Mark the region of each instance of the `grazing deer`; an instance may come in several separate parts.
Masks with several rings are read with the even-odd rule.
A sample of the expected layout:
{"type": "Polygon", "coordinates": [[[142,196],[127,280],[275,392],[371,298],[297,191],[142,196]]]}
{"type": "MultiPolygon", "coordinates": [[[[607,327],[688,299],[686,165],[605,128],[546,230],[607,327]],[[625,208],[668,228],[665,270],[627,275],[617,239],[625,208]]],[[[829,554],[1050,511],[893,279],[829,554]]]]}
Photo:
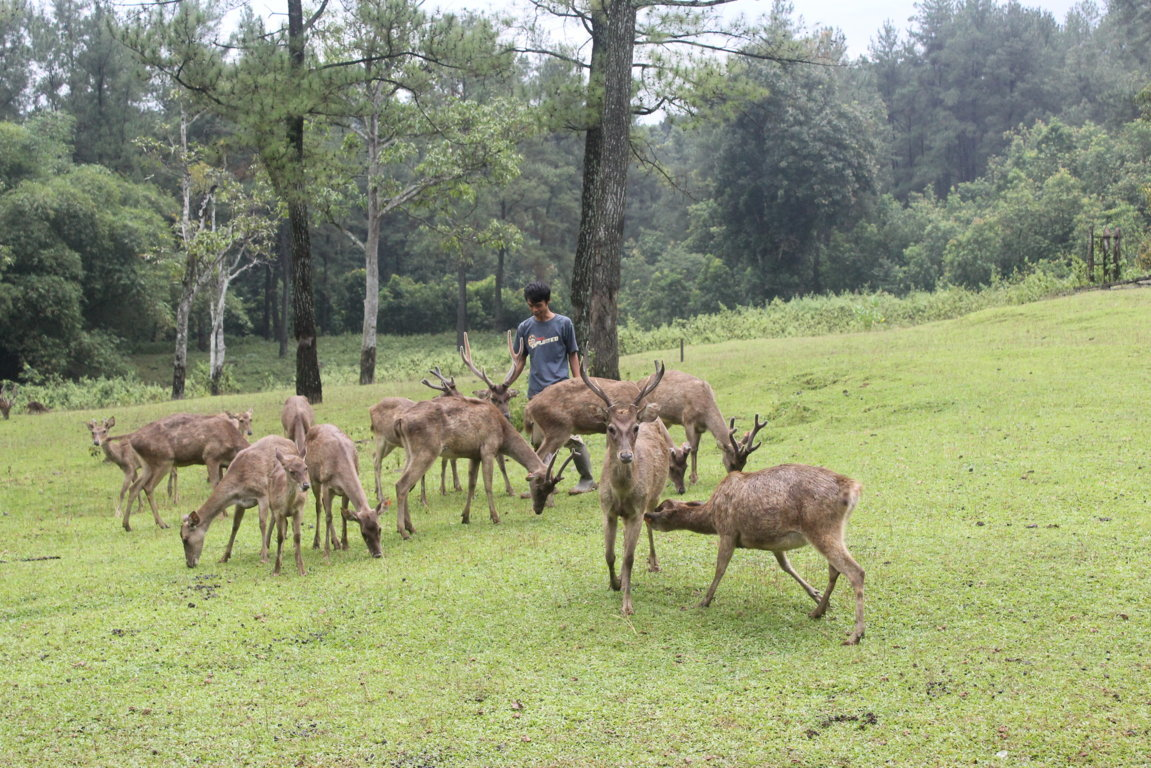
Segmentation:
{"type": "Polygon", "coordinates": [[[0,413],[6,421],[10,418],[10,411],[13,406],[13,399],[15,395],[15,390],[9,390],[7,382],[0,384],[0,413]]]}
{"type": "Polygon", "coordinates": [[[295,443],[298,451],[301,455],[305,455],[305,444],[308,430],[315,424],[315,417],[314,412],[307,397],[300,395],[294,395],[287,398],[283,406],[281,414],[281,421],[285,435],[295,443]]]}
{"type": "Polygon", "coordinates": [[[736,547],[772,551],[781,569],[793,578],[817,604],[809,615],[813,619],[823,616],[840,572],[848,577],[855,591],[855,625],[845,644],[856,644],[864,636],[864,571],[848,552],[844,540],[847,519],[858,502],[863,487],[857,481],[823,468],[796,464],[786,464],[750,473],[732,472],[720,483],[707,502],[683,502],[666,500],[645,516],[650,526],[660,531],[683,530],[720,536],[715,576],[700,606],[709,606],[736,547]],[[809,543],[829,561],[829,582],[822,595],[795,572],[785,553],[809,543]]]}
{"type": "Polygon", "coordinates": [[[415,403],[397,417],[396,428],[407,456],[404,468],[396,485],[397,530],[405,541],[414,531],[408,509],[408,495],[416,480],[423,475],[437,457],[470,459],[469,484],[461,522],[470,523],[470,508],[474,495],[478,471],[482,467],[490,517],[493,523],[499,522],[492,491],[492,467],[495,456],[501,454],[508,456],[529,470],[528,479],[535,514],[542,514],[548,497],[562,477],[563,464],[558,473],[553,474],[554,458],[546,464],[494,405],[484,400],[460,397],[443,397],[415,403]]]}
{"type": "Polygon", "coordinates": [[[146,425],[129,436],[129,441],[141,464],[141,472],[131,487],[128,503],[124,509],[123,524],[125,530],[130,530],[130,512],[141,491],[147,496],[156,524],[163,529],[168,527],[160,517],[153,497],[153,489],[172,467],[206,464],[210,482],[214,487],[219,481],[223,467],[228,465],[238,452],[249,446],[231,417],[223,415],[183,414],[172,415],[146,425]]]}
{"type": "Polygon", "coordinates": [[[372,557],[381,558],[379,513],[387,505],[383,500],[374,508],[370,506],[360,482],[356,447],[352,440],[334,425],[321,424],[310,427],[306,437],[306,455],[313,494],[315,498],[316,526],[313,548],[319,549],[321,505],[326,516],[324,543],[325,560],[329,558],[329,541],[335,539],[336,548],[349,549],[347,523],[350,518],[358,523],[362,537],[372,557]],[[343,498],[341,514],[343,522],[343,536],[337,539],[334,534],[332,515],[332,497],[337,495],[343,498]],[[349,513],[349,500],[355,508],[349,513]]]}
{"type": "MultiPolygon", "coordinates": [[[[231,534],[220,563],[228,561],[246,509],[258,505],[261,543],[260,562],[266,562],[271,531],[269,527],[270,515],[291,516],[291,504],[295,502],[297,519],[303,501],[299,497],[299,490],[307,490],[310,484],[306,465],[299,457],[292,442],[281,436],[270,435],[238,452],[233,459],[226,474],[199,508],[183,518],[180,533],[188,567],[195,567],[199,561],[207,531],[214,520],[229,506],[235,507],[231,534]]],[[[299,552],[299,532],[297,520],[297,564],[302,574],[302,561],[299,552]]]]}
{"type": "MultiPolygon", "coordinates": [[[[632,615],[631,580],[635,553],[645,514],[654,509],[667,480],[670,453],[666,428],[658,419],[659,405],[655,403],[640,404],[657,387],[664,372],[662,364],[657,363],[655,373],[630,401],[614,399],[589,378],[581,365],[581,376],[586,386],[603,404],[594,406],[606,426],[606,448],[602,476],[599,482],[600,502],[604,517],[605,555],[611,589],[624,592],[621,613],[632,615]],[[624,520],[624,554],[620,577],[615,572],[615,541],[620,517],[624,520]]],[[[648,541],[652,543],[651,567],[658,570],[650,529],[648,541]]]]}
{"type": "Polygon", "coordinates": [[[26,413],[30,415],[41,415],[49,413],[51,410],[48,406],[38,401],[29,401],[26,406],[26,413]]]}
{"type": "Polygon", "coordinates": [[[755,435],[766,423],[761,424],[756,417],[755,428],[737,442],[734,437],[734,418],[730,424],[730,430],[718,406],[713,389],[706,381],[681,371],[668,370],[652,396],[660,405],[660,418],[667,425],[680,425],[684,427],[686,438],[690,446],[691,462],[690,483],[698,483],[697,464],[698,448],[703,431],[710,431],[722,453],[723,463],[727,472],[743,470],[750,455],[759,445],[753,443],[755,435]]]}

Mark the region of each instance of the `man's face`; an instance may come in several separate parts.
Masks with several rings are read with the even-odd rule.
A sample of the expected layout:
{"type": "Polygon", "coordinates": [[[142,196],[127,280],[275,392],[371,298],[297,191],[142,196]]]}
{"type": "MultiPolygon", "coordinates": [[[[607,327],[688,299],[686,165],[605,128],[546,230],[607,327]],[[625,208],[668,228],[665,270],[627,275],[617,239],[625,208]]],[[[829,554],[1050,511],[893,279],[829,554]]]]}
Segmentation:
{"type": "Polygon", "coordinates": [[[528,304],[530,311],[537,321],[543,322],[547,320],[550,313],[549,304],[547,301],[530,302],[529,300],[528,304]]]}

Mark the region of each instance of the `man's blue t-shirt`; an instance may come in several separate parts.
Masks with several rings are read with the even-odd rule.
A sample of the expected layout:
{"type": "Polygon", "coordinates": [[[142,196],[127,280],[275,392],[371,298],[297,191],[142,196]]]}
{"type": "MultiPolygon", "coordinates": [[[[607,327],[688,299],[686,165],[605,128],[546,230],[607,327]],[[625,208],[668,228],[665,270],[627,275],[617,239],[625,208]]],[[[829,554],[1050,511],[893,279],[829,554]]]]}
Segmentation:
{"type": "Polygon", "coordinates": [[[569,378],[568,354],[578,351],[573,322],[566,316],[558,314],[546,322],[538,322],[534,316],[526,319],[518,326],[516,336],[517,349],[526,349],[530,359],[528,398],[532,398],[548,386],[569,378]]]}

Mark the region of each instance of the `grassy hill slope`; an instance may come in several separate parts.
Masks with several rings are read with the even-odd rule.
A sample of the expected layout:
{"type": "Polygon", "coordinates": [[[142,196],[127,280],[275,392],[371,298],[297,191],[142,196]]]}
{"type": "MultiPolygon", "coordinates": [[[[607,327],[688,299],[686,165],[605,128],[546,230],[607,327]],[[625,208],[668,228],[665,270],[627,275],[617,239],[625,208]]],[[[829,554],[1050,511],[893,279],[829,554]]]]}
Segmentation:
{"type": "MultiPolygon", "coordinates": [[[[181,470],[181,504],[161,508],[173,530],[159,530],[141,513],[128,534],[111,515],[120,472],[90,455],[81,421],[109,413],[55,413],[0,422],[0,661],[6,670],[0,685],[0,765],[616,766],[1151,765],[1151,715],[1146,687],[1151,604],[1144,571],[1151,542],[1148,384],[1151,380],[1151,291],[1094,292],[976,313],[960,319],[880,333],[724,343],[627,358],[625,376],[647,375],[654,357],[712,381],[724,413],[746,426],[756,412],[770,420],[749,469],[793,461],[827,466],[861,480],[865,493],[848,529],[848,545],[867,573],[867,634],[858,648],[839,645],[852,623],[850,588],[842,581],[823,620],[808,620],[809,600],[766,552],[737,551],[711,609],[695,607],[713,573],[716,540],[683,532],[657,536],[662,573],[636,572],[635,617],[619,616],[619,595],[608,590],[597,498],[565,496],[538,518],[525,500],[496,495],[504,523],[487,523],[481,493],[471,526],[459,524],[463,494],[431,495],[431,509],[412,508],[417,534],[406,543],[385,525],[384,558],[371,561],[358,537],[328,563],[309,549],[305,578],[259,563],[254,513],[245,520],[231,563],[217,564],[230,524],[213,525],[198,569],[186,569],[175,524],[207,496],[202,468],[181,470]]],[[[429,395],[415,383],[386,387],[328,386],[316,413],[360,440],[368,437],[367,407],[384,394],[429,395]]],[[[183,402],[187,411],[254,407],[256,436],[277,432],[282,392],[183,402]]],[[[722,476],[717,448],[705,437],[695,498],[705,497],[722,476]]],[[[114,414],[125,431],[178,408],[169,404],[121,409],[114,414]]],[[[822,587],[827,566],[806,548],[791,558],[806,579],[822,587]]],[[[371,489],[370,446],[362,445],[363,484],[371,489]]],[[[395,482],[398,454],[388,459],[385,488],[395,482]]],[[[593,457],[603,459],[603,439],[594,438],[593,457]]]]}

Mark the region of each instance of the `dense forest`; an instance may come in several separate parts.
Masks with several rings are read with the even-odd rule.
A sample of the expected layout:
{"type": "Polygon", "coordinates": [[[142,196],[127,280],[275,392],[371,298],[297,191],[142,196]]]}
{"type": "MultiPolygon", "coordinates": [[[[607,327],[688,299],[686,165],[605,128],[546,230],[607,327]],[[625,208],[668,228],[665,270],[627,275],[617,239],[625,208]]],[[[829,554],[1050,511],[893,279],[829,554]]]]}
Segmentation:
{"type": "MultiPolygon", "coordinates": [[[[647,328],[704,313],[822,293],[932,290],[942,286],[979,286],[1042,269],[1085,279],[1092,238],[1122,232],[1122,275],[1147,270],[1151,216],[1151,9],[1137,0],[1083,1],[1061,19],[1022,3],[987,0],[921,0],[907,29],[877,29],[866,55],[851,61],[837,29],[805,29],[791,3],[774,2],[761,17],[733,22],[719,39],[703,35],[708,11],[687,3],[630,1],[636,48],[623,160],[593,127],[597,75],[585,45],[535,39],[525,19],[430,13],[411,0],[324,3],[309,9],[289,0],[289,24],[211,0],[131,7],[95,0],[0,0],[0,380],[128,375],[127,354],[143,345],[171,344],[176,351],[173,395],[181,395],[187,344],[212,350],[213,376],[224,362],[225,334],[278,338],[286,355],[294,322],[297,342],[323,334],[364,334],[363,382],[375,368],[375,335],[510,327],[525,315],[518,289],[531,278],[550,281],[561,312],[581,301],[579,255],[592,229],[588,188],[612,166],[629,165],[619,239],[606,241],[618,266],[618,293],[609,293],[621,323],[647,328]],[[685,33],[667,33],[671,12],[685,33]],[[672,37],[697,43],[676,52],[672,37]]],[[[582,0],[550,0],[536,10],[579,8],[582,0]]]]}

